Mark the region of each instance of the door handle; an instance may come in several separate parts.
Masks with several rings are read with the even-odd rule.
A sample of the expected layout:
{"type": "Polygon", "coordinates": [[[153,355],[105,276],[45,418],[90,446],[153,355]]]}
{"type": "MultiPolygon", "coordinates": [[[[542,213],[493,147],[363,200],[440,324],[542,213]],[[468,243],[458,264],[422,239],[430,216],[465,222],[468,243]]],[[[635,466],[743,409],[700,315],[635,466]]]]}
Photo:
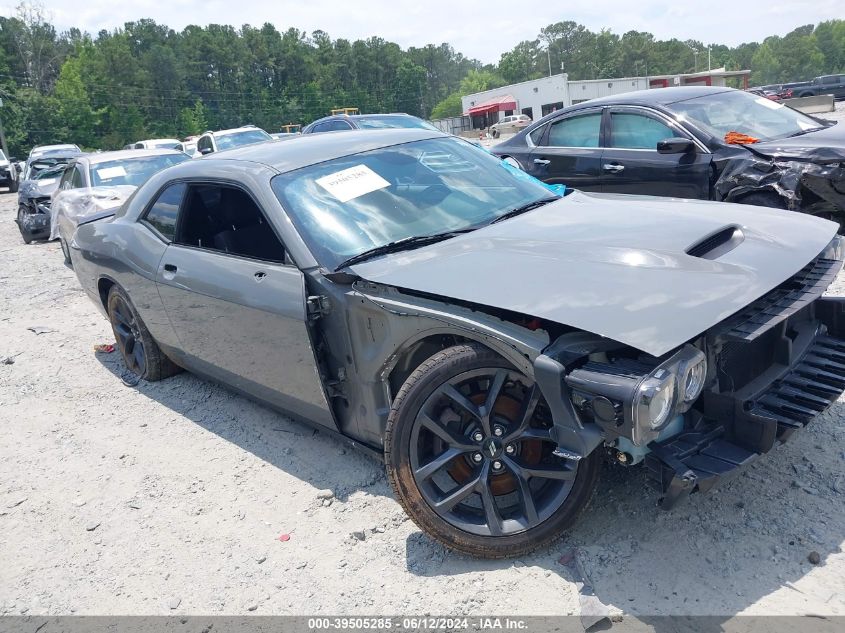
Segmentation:
{"type": "Polygon", "coordinates": [[[550,164],[551,161],[547,159],[543,159],[535,158],[533,161],[534,164],[539,165],[546,165],[550,164]]]}
{"type": "Polygon", "coordinates": [[[257,282],[261,282],[262,281],[266,278],[267,274],[263,271],[259,271],[254,273],[254,277],[257,282]]]}
{"type": "Polygon", "coordinates": [[[602,170],[614,173],[618,173],[622,172],[626,168],[622,165],[605,163],[602,170]]]}
{"type": "Polygon", "coordinates": [[[164,264],[163,268],[164,268],[165,271],[170,272],[175,272],[177,271],[177,267],[176,265],[168,264],[164,264]]]}

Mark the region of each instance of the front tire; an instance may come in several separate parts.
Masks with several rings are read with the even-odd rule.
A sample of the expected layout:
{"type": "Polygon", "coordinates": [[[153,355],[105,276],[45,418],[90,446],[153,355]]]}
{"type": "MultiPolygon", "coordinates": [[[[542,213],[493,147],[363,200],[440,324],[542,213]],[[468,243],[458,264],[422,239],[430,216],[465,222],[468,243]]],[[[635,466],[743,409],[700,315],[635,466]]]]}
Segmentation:
{"type": "Polygon", "coordinates": [[[29,244],[34,240],[26,231],[24,227],[24,221],[25,217],[28,213],[27,208],[23,205],[19,205],[17,217],[17,223],[23,240],[25,244],[29,244]]]}
{"type": "Polygon", "coordinates": [[[556,445],[551,435],[551,415],[535,383],[494,352],[476,343],[450,347],[429,358],[412,373],[398,393],[388,419],[385,442],[385,458],[388,476],[399,502],[417,525],[427,534],[451,549],[484,558],[504,558],[522,555],[555,540],[571,525],[588,503],[597,480],[601,461],[599,450],[577,462],[553,456],[556,445]]]}
{"type": "Polygon", "coordinates": [[[149,332],[123,289],[114,284],[109,291],[107,301],[107,311],[117,345],[127,369],[140,378],[153,383],[181,371],[161,350],[149,332]]]}

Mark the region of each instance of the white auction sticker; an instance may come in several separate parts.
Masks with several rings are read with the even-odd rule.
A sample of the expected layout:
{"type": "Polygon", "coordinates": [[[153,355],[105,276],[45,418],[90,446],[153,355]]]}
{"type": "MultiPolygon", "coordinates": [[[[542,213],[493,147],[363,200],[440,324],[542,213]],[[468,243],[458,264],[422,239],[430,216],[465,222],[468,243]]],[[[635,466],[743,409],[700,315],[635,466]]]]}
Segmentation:
{"type": "Polygon", "coordinates": [[[317,179],[316,183],[326,190],[334,197],[340,201],[345,202],[377,190],[387,187],[391,184],[365,165],[358,165],[317,179]]]}
{"type": "Polygon", "coordinates": [[[54,183],[58,179],[54,178],[50,178],[46,179],[38,179],[37,181],[39,185],[46,185],[54,183]]]}
{"type": "Polygon", "coordinates": [[[96,170],[97,175],[100,179],[107,180],[112,178],[126,176],[126,172],[123,166],[114,166],[116,167],[111,167],[99,169],[96,170]]]}

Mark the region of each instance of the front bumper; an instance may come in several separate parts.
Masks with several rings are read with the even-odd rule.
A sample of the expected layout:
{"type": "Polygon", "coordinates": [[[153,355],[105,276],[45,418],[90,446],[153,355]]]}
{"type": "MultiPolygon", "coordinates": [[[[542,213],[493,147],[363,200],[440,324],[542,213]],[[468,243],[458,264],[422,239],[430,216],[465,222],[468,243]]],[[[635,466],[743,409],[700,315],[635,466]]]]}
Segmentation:
{"type": "Polygon", "coordinates": [[[37,212],[33,213],[27,213],[21,216],[21,219],[16,219],[15,221],[22,235],[31,239],[46,239],[50,236],[51,218],[49,207],[42,203],[37,205],[37,212]]]}
{"type": "MultiPolygon", "coordinates": [[[[650,477],[662,493],[661,508],[670,509],[694,491],[707,491],[721,480],[788,439],[797,430],[803,428],[838,399],[845,389],[845,298],[821,298],[790,312],[785,301],[779,306],[781,313],[771,307],[760,320],[769,322],[769,328],[757,328],[754,334],[739,338],[733,322],[712,337],[722,339],[721,346],[733,345],[732,353],[739,357],[752,357],[761,345],[772,346],[775,362],[735,391],[703,393],[701,407],[691,412],[687,430],[664,441],[650,444],[646,462],[650,477]],[[768,332],[768,339],[759,341],[759,335],[768,332]],[[784,311],[791,315],[778,321],[784,311]]],[[[838,271],[842,263],[832,269],[838,271]]]]}

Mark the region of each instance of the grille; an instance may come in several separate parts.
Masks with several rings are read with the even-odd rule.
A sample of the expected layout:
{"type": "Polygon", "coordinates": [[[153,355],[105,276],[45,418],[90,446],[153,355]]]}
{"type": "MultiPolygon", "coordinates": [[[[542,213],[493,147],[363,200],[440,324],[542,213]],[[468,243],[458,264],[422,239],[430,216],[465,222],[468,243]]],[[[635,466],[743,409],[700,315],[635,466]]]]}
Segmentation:
{"type": "Polygon", "coordinates": [[[742,310],[736,315],[728,319],[725,324],[726,331],[722,334],[727,340],[744,341],[753,341],[775,325],[783,321],[808,305],[822,294],[833,281],[842,266],[842,261],[818,257],[791,278],[742,310]]]}
{"type": "Polygon", "coordinates": [[[836,400],[845,388],[845,342],[826,336],[819,336],[811,345],[801,361],[793,367],[787,375],[777,381],[756,399],[751,409],[751,413],[758,416],[776,420],[780,429],[793,429],[802,427],[836,400]]]}

